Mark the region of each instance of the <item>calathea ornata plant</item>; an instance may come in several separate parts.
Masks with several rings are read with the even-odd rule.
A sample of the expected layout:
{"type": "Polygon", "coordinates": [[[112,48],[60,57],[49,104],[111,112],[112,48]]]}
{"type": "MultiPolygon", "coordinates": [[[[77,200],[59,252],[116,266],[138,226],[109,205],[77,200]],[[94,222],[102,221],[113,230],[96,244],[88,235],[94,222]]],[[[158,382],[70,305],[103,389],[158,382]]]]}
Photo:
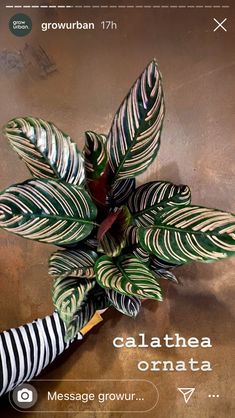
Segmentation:
{"type": "Polygon", "coordinates": [[[161,278],[178,282],[171,270],[176,266],[194,261],[211,262],[233,255],[235,251],[235,216],[229,213],[190,204],[191,196],[189,186],[175,185],[167,181],[155,181],[136,187],[135,177],[144,172],[154,160],[158,152],[165,109],[161,76],[156,62],[152,61],[136,81],[116,113],[108,136],[86,131],[84,148],[81,153],[70,137],[50,122],[35,117],[19,117],[8,122],[3,131],[13,148],[25,162],[33,177],[25,182],[11,186],[0,194],[0,227],[26,238],[64,247],[51,255],[49,262],[49,274],[53,277],[52,296],[55,308],[67,326],[67,339],[72,338],[77,331],[85,325],[97,310],[111,305],[124,314],[134,317],[139,313],[141,299],[151,299],[162,300],[160,283],[161,278]]]}

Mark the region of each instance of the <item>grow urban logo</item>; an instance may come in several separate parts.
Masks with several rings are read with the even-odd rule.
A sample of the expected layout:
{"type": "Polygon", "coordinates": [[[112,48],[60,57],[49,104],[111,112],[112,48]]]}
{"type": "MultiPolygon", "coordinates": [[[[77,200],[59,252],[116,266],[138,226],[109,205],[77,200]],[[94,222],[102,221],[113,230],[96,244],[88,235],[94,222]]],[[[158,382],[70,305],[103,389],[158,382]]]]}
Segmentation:
{"type": "Polygon", "coordinates": [[[13,35],[14,34],[15,36],[22,37],[27,35],[31,32],[32,28],[32,21],[30,17],[24,14],[17,14],[13,16],[12,16],[10,20],[9,21],[9,28],[13,35]]]}

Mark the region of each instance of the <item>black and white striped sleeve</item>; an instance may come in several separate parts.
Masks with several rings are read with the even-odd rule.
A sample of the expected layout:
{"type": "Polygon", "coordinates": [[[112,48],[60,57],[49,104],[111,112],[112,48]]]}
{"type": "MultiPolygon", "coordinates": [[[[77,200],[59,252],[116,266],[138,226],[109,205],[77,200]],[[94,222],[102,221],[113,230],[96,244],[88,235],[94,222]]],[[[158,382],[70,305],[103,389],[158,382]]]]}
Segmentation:
{"type": "MultiPolygon", "coordinates": [[[[64,343],[65,326],[58,313],[54,312],[52,316],[46,316],[45,318],[36,320],[31,323],[0,333],[0,396],[22,383],[30,380],[37,376],[49,364],[71,344],[71,342],[64,343]]],[[[81,333],[77,333],[76,339],[82,339],[83,337],[81,333]]]]}

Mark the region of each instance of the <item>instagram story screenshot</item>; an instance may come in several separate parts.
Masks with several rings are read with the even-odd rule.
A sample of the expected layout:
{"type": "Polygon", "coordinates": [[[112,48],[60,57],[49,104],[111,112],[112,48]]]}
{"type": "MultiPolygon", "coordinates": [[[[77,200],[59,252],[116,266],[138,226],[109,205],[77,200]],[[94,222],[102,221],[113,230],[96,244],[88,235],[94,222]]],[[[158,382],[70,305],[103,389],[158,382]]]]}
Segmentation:
{"type": "Polygon", "coordinates": [[[0,6],[0,359],[0,417],[5,418],[104,418],[235,418],[235,328],[235,101],[235,1],[226,0],[2,0],[0,6]]]}

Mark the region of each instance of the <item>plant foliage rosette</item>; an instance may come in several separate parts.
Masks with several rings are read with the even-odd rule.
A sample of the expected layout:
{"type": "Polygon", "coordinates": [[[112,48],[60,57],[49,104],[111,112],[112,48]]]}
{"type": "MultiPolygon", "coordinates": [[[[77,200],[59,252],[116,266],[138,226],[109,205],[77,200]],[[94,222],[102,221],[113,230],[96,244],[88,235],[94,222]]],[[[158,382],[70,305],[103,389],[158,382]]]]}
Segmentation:
{"type": "Polygon", "coordinates": [[[63,247],[51,255],[49,262],[49,274],[53,277],[52,296],[54,305],[67,329],[66,339],[70,340],[92,317],[97,310],[113,306],[124,314],[135,318],[139,312],[142,299],[162,300],[161,278],[178,282],[171,270],[176,266],[194,261],[211,262],[233,255],[235,251],[235,218],[232,214],[191,204],[191,195],[189,187],[184,185],[175,185],[167,181],[152,181],[136,188],[135,177],[144,172],[155,159],[159,150],[165,109],[161,75],[156,62],[152,61],[136,81],[116,113],[108,136],[90,131],[85,133],[85,146],[81,153],[71,138],[50,122],[35,117],[21,117],[11,120],[4,128],[4,133],[13,148],[26,164],[33,177],[25,182],[11,186],[0,194],[0,227],[26,238],[63,247]]]}

